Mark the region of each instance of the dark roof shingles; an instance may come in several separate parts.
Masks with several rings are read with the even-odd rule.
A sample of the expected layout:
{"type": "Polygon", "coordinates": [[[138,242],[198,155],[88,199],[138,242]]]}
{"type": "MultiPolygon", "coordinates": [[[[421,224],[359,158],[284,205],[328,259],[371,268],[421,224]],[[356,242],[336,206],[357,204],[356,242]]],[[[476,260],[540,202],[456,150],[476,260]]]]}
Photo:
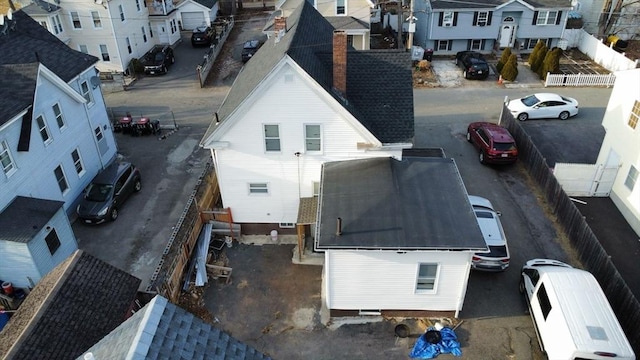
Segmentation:
{"type": "Polygon", "coordinates": [[[28,243],[51,219],[55,214],[65,204],[61,201],[47,200],[21,196],[17,196],[13,200],[4,210],[0,212],[0,239],[2,240],[23,243],[28,243]]]}

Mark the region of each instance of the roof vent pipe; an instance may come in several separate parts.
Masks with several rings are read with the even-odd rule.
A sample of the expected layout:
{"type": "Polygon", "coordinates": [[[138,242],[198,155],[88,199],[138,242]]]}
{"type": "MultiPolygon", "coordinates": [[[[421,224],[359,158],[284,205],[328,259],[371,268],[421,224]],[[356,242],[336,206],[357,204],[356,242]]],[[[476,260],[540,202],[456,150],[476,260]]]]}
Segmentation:
{"type": "Polygon", "coordinates": [[[337,226],[336,235],[339,236],[342,234],[342,219],[343,218],[339,217],[337,219],[337,226]]]}

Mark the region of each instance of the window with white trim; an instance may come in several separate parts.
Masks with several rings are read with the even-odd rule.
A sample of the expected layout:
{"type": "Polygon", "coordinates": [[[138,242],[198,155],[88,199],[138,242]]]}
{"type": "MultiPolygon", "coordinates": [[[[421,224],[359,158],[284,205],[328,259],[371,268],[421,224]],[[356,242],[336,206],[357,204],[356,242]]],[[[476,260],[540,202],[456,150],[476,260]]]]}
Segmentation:
{"type": "Polygon", "coordinates": [[[71,11],[70,14],[74,30],[75,29],[82,29],[82,26],[78,12],[74,11],[71,11]]]}
{"type": "Polygon", "coordinates": [[[135,0],[135,3],[137,11],[140,11],[141,10],[140,1],[141,0],[135,0]]]}
{"type": "Polygon", "coordinates": [[[336,15],[345,15],[346,13],[346,1],[344,0],[336,0],[336,15]]]}
{"type": "Polygon", "coordinates": [[[53,26],[54,28],[54,32],[56,35],[61,33],[62,31],[63,33],[63,28],[62,23],[60,19],[59,14],[57,14],[52,17],[53,26]]]}
{"type": "Polygon", "coordinates": [[[627,176],[624,183],[627,188],[632,192],[638,179],[638,175],[639,173],[637,169],[632,165],[631,165],[627,176]]]}
{"type": "Polygon", "coordinates": [[[639,121],[640,119],[640,101],[636,100],[633,106],[628,122],[628,124],[632,129],[636,129],[639,121]]]}
{"type": "Polygon", "coordinates": [[[88,105],[92,104],[93,102],[91,91],[90,87],[87,81],[83,81],[80,85],[81,92],[82,96],[86,99],[88,105]]]}
{"type": "Polygon", "coordinates": [[[451,40],[436,40],[436,50],[439,51],[449,51],[451,48],[451,40]]]}
{"type": "Polygon", "coordinates": [[[123,8],[123,5],[118,5],[118,8],[120,19],[123,23],[125,20],[125,16],[123,8]]]}
{"type": "Polygon", "coordinates": [[[51,136],[44,118],[41,114],[36,119],[37,127],[38,125],[39,132],[45,145],[49,144],[52,140],[51,136]]]}
{"type": "Polygon", "coordinates": [[[143,27],[142,25],[141,30],[143,41],[144,42],[146,43],[147,41],[147,37],[146,30],[144,26],[143,27]]]}
{"type": "Polygon", "coordinates": [[[279,125],[271,124],[265,124],[263,127],[264,131],[265,147],[266,152],[279,152],[281,149],[280,144],[279,129],[279,125]]]}
{"type": "Polygon", "coordinates": [[[266,183],[249,183],[249,193],[252,194],[268,194],[268,184],[266,183]]]}
{"type": "Polygon", "coordinates": [[[14,162],[8,145],[6,141],[0,141],[0,163],[2,167],[4,174],[8,177],[16,171],[16,167],[14,162]]]}
{"type": "Polygon", "coordinates": [[[454,17],[454,12],[446,11],[448,12],[443,12],[442,25],[442,26],[449,27],[453,25],[454,17]]]}
{"type": "Polygon", "coordinates": [[[295,228],[295,223],[279,223],[279,227],[282,228],[295,228]]]}
{"type": "Polygon", "coordinates": [[[486,26],[488,22],[489,11],[479,11],[478,13],[476,25],[479,26],[486,26]]]}
{"type": "Polygon", "coordinates": [[[71,155],[74,165],[74,166],[79,177],[83,175],[85,171],[84,168],[81,156],[78,148],[77,148],[72,151],[71,155]]]}
{"type": "Polygon", "coordinates": [[[59,165],[55,168],[54,173],[55,177],[60,189],[61,193],[65,193],[69,188],[63,169],[61,165],[59,165]]]}
{"type": "Polygon", "coordinates": [[[416,292],[430,292],[435,290],[437,281],[438,269],[438,263],[420,263],[419,265],[416,283],[416,292]]]}
{"type": "Polygon", "coordinates": [[[175,33],[177,30],[177,24],[175,19],[172,19],[170,22],[170,26],[171,34],[175,33]]]}
{"type": "Polygon", "coordinates": [[[94,129],[94,133],[97,141],[100,142],[104,137],[101,129],[100,126],[99,126],[94,129]]]}
{"type": "Polygon", "coordinates": [[[483,50],[482,47],[482,40],[476,39],[475,40],[471,40],[470,46],[470,50],[479,51],[479,50],[483,50]]]}
{"type": "Polygon", "coordinates": [[[100,50],[103,62],[104,61],[110,61],[110,56],[109,54],[107,45],[102,44],[98,46],[100,46],[100,50]]]}
{"type": "Polygon", "coordinates": [[[537,16],[536,25],[555,25],[557,20],[558,12],[556,11],[539,11],[537,16]]]}
{"type": "Polygon", "coordinates": [[[131,44],[129,37],[126,37],[125,40],[128,52],[130,54],[132,53],[132,49],[131,44]]]}
{"type": "Polygon", "coordinates": [[[52,107],[56,120],[58,126],[61,130],[66,126],[63,115],[61,111],[60,105],[57,103],[52,106],[52,107]]]}
{"type": "Polygon", "coordinates": [[[322,150],[321,141],[321,129],[320,125],[305,125],[305,147],[306,151],[311,152],[318,152],[322,150]]]}
{"type": "Polygon", "coordinates": [[[79,51],[85,54],[88,54],[88,50],[87,45],[79,45],[79,51]]]}
{"type": "Polygon", "coordinates": [[[93,23],[93,27],[97,29],[102,28],[101,20],[100,17],[99,12],[95,11],[92,11],[91,14],[93,23]]]}

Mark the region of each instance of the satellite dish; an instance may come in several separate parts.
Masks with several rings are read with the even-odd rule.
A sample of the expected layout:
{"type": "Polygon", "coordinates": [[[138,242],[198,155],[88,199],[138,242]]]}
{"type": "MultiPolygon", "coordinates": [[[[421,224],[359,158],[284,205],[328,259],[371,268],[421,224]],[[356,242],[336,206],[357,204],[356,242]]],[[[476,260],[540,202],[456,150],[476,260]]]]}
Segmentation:
{"type": "Polygon", "coordinates": [[[93,76],[90,78],[90,82],[94,89],[99,86],[100,86],[100,80],[97,76],[93,76]]]}

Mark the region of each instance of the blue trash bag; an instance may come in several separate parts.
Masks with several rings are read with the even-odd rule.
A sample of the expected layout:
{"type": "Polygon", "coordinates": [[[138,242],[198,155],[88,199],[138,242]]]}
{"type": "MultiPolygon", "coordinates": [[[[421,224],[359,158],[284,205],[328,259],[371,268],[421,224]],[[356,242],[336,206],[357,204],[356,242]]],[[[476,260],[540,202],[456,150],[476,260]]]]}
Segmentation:
{"type": "Polygon", "coordinates": [[[439,331],[440,337],[440,341],[436,343],[429,342],[434,338],[429,339],[426,335],[431,331],[438,331],[433,327],[429,327],[426,332],[419,337],[413,349],[409,355],[411,358],[428,359],[432,359],[436,357],[440,354],[451,354],[457,357],[463,356],[462,355],[459,342],[457,341],[457,337],[452,329],[445,327],[439,331]]]}

